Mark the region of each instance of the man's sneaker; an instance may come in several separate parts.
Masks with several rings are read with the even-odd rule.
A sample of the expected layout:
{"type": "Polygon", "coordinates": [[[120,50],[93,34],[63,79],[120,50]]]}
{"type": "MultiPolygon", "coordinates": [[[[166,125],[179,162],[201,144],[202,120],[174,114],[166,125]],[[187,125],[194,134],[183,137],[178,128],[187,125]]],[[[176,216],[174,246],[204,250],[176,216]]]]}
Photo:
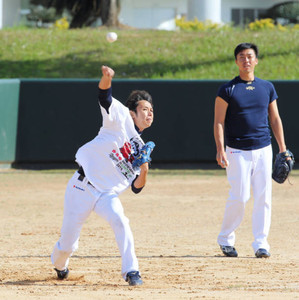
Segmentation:
{"type": "Polygon", "coordinates": [[[236,250],[233,246],[228,246],[220,245],[220,249],[222,250],[223,254],[229,257],[237,257],[238,255],[237,251],[236,250]]]}
{"type": "Polygon", "coordinates": [[[64,270],[59,270],[55,268],[54,269],[57,273],[57,275],[58,279],[62,280],[67,278],[69,274],[69,269],[67,268],[64,270]]]}
{"type": "Polygon", "coordinates": [[[126,276],[126,280],[129,284],[131,286],[141,285],[143,284],[143,280],[142,282],[141,277],[138,271],[130,271],[132,272],[128,272],[126,276]]]}
{"type": "Polygon", "coordinates": [[[259,258],[268,258],[270,257],[270,253],[265,249],[261,248],[257,250],[255,254],[256,257],[259,258]]]}

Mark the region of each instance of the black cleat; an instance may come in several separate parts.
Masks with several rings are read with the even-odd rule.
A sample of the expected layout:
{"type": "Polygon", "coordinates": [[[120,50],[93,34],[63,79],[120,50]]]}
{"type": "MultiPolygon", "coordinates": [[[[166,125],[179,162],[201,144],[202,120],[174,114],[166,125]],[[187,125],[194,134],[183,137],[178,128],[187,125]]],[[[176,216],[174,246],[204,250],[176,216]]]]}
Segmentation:
{"type": "Polygon", "coordinates": [[[220,249],[222,250],[223,254],[229,257],[237,257],[238,255],[237,251],[236,250],[233,246],[228,246],[220,245],[220,249]]]}
{"type": "Polygon", "coordinates": [[[259,258],[268,258],[270,257],[270,253],[265,249],[261,248],[257,250],[255,254],[256,257],[259,258]]]}
{"type": "Polygon", "coordinates": [[[142,282],[141,277],[138,271],[130,271],[132,272],[128,272],[126,276],[126,280],[129,284],[131,286],[141,285],[143,284],[143,280],[142,282]]]}
{"type": "Polygon", "coordinates": [[[62,280],[67,278],[69,274],[69,269],[67,268],[64,270],[59,270],[55,268],[53,269],[57,272],[57,276],[59,280],[62,280]]]}

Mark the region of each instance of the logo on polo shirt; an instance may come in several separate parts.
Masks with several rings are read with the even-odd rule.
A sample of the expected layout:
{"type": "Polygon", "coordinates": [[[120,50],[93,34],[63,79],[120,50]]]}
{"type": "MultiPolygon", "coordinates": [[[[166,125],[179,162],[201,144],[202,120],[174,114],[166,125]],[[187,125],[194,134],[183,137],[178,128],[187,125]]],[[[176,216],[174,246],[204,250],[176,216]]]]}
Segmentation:
{"type": "Polygon", "coordinates": [[[79,187],[75,185],[73,185],[73,188],[75,188],[82,191],[86,191],[84,189],[79,187]]]}
{"type": "Polygon", "coordinates": [[[255,89],[256,88],[252,86],[248,86],[247,88],[246,86],[246,90],[251,90],[251,91],[255,89]]]}

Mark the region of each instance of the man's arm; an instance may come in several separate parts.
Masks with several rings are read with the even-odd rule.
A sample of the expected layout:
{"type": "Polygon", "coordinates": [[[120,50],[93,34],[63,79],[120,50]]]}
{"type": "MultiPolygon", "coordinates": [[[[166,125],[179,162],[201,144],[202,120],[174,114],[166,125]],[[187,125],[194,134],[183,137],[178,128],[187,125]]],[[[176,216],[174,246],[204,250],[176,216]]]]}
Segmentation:
{"type": "Polygon", "coordinates": [[[109,113],[109,108],[112,102],[112,89],[111,87],[112,83],[112,79],[114,75],[114,70],[106,66],[102,66],[102,77],[99,83],[98,88],[99,86],[99,91],[98,100],[100,105],[106,109],[107,113],[109,113]]]}
{"type": "Polygon", "coordinates": [[[217,152],[216,157],[217,163],[223,168],[224,168],[228,165],[228,161],[226,155],[224,145],[224,125],[226,113],[228,105],[229,104],[220,97],[216,97],[215,103],[214,122],[214,137],[216,145],[217,152]]]}
{"type": "Polygon", "coordinates": [[[276,100],[274,100],[274,101],[270,103],[268,110],[269,118],[272,130],[276,140],[279,147],[279,152],[285,152],[286,150],[286,146],[284,136],[283,126],[282,123],[279,113],[276,100]]]}
{"type": "Polygon", "coordinates": [[[145,163],[140,166],[140,176],[139,174],[133,182],[132,185],[132,190],[134,193],[138,193],[142,190],[146,183],[148,171],[149,169],[149,164],[147,163],[145,163]]]}

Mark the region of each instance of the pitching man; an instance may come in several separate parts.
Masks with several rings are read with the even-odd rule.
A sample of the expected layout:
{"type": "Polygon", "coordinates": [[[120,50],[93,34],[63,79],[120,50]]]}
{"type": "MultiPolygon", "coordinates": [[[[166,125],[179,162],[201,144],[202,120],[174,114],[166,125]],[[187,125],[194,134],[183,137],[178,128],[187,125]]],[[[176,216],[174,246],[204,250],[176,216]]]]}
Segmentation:
{"type": "Polygon", "coordinates": [[[258,46],[248,43],[242,43],[235,48],[235,62],[239,69],[239,75],[229,82],[220,87],[215,102],[214,135],[217,149],[217,161],[220,166],[226,169],[228,181],[231,186],[226,204],[222,227],[218,239],[218,243],[225,256],[234,257],[238,256],[235,246],[235,231],[240,224],[244,215],[245,204],[249,200],[251,186],[253,191],[254,203],[252,215],[252,228],[254,239],[252,246],[256,257],[270,257],[269,251],[270,247],[267,238],[270,230],[271,214],[272,182],[272,151],[270,131],[268,121],[268,117],[281,154],[286,151],[282,122],[278,112],[277,101],[278,96],[272,83],[258,78],[254,76],[254,70],[258,62],[258,46]]]}
{"type": "Polygon", "coordinates": [[[114,231],[115,237],[122,259],[122,277],[131,285],[139,285],[143,283],[140,276],[138,262],[135,253],[133,236],[126,216],[119,198],[119,194],[131,186],[133,193],[139,193],[146,184],[150,158],[150,154],[154,147],[153,141],[145,144],[140,136],[143,130],[151,126],[154,116],[152,98],[148,92],[137,90],[132,92],[127,101],[125,106],[112,96],[112,79],[115,71],[106,66],[102,66],[102,77],[99,83],[99,102],[103,119],[103,124],[97,136],[91,141],[82,146],[76,153],[76,158],[79,168],[70,180],[66,188],[64,208],[64,215],[60,238],[54,247],[51,258],[59,279],[66,279],[69,273],[68,264],[73,252],[77,250],[81,228],[83,224],[90,214],[93,211],[108,222],[114,231]]]}

